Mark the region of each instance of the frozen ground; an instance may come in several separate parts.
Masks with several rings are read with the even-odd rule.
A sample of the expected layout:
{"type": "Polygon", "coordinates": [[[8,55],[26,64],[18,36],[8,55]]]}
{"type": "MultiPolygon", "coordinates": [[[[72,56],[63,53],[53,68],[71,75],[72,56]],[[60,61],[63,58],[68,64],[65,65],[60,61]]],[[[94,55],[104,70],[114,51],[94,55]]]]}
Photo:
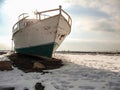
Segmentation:
{"type": "MultiPolygon", "coordinates": [[[[41,74],[43,73],[25,73],[20,70],[16,69],[18,68],[14,68],[14,70],[10,71],[0,71],[0,87],[15,87],[15,90],[23,90],[27,88],[30,90],[34,90],[34,86],[36,83],[37,82],[41,82],[44,87],[45,85],[45,90],[120,90],[120,54],[119,56],[111,55],[112,56],[104,55],[90,55],[66,54],[56,54],[55,57],[63,60],[65,65],[62,67],[58,69],[52,70],[46,70],[50,73],[41,74]]],[[[5,57],[7,56],[0,56],[0,60],[9,60],[5,57]]]]}

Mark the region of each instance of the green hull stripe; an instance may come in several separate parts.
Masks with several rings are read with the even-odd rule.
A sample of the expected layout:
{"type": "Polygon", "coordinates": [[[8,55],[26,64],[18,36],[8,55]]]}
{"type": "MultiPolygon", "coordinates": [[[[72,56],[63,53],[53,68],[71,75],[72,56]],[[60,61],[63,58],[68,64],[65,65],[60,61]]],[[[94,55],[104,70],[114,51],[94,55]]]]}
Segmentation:
{"type": "Polygon", "coordinates": [[[52,57],[53,50],[57,49],[55,48],[59,46],[57,43],[53,42],[51,43],[42,45],[29,47],[16,49],[16,52],[25,54],[36,55],[48,57],[52,57]]]}

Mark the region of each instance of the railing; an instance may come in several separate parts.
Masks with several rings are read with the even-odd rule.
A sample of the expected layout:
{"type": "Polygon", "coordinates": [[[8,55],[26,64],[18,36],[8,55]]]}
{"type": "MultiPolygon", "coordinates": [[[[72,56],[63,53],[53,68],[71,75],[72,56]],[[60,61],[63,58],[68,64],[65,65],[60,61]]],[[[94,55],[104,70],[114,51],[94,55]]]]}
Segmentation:
{"type": "Polygon", "coordinates": [[[72,21],[72,20],[70,16],[63,10],[62,9],[61,5],[60,7],[59,5],[59,9],[54,9],[40,12],[35,11],[37,12],[35,12],[36,16],[37,19],[41,20],[55,15],[60,14],[64,16],[71,27],[72,21]],[[43,16],[43,17],[42,18],[42,16],[43,16]]]}
{"type": "Polygon", "coordinates": [[[28,17],[29,17],[27,13],[22,13],[22,14],[18,16],[18,22],[13,26],[12,31],[14,33],[20,29],[20,23],[23,24],[21,22],[28,17]]]}
{"type": "MultiPolygon", "coordinates": [[[[68,23],[71,28],[72,21],[71,17],[63,10],[62,9],[60,5],[58,9],[54,9],[45,11],[39,12],[36,11],[35,13],[36,17],[36,21],[38,18],[38,20],[42,20],[48,18],[48,17],[52,17],[52,16],[60,14],[64,16],[68,23]]],[[[22,21],[25,19],[28,17],[29,17],[27,13],[22,13],[22,14],[18,16],[18,21],[13,27],[12,33],[13,32],[14,33],[19,30],[22,29],[20,28],[26,24],[26,23],[22,21]]]]}
{"type": "Polygon", "coordinates": [[[24,18],[28,17],[29,16],[28,13],[23,13],[19,15],[18,18],[19,21],[24,18]]]}
{"type": "Polygon", "coordinates": [[[71,27],[72,21],[72,20],[70,16],[63,10],[61,9],[62,12],[61,13],[66,19],[68,22],[71,27]]]}

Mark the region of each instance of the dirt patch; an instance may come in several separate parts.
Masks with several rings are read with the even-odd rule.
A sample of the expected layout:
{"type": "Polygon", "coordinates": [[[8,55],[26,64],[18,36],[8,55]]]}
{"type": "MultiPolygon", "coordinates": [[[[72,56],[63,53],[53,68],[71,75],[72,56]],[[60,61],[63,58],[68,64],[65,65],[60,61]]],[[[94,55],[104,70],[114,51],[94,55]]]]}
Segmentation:
{"type": "Polygon", "coordinates": [[[1,71],[8,70],[12,70],[12,65],[11,61],[0,61],[0,69],[1,71]]]}
{"type": "Polygon", "coordinates": [[[39,72],[43,70],[54,69],[61,67],[62,66],[63,66],[62,60],[57,59],[53,58],[48,58],[38,57],[27,55],[16,53],[10,55],[7,57],[11,60],[14,67],[17,67],[25,72],[34,72],[32,71],[39,72]]]}

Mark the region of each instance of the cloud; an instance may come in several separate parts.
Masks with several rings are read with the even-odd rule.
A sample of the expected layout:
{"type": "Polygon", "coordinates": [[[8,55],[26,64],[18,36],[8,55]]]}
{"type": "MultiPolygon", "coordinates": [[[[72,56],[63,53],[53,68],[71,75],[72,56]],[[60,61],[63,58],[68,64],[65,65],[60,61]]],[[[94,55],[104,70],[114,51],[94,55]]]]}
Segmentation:
{"type": "Polygon", "coordinates": [[[95,8],[84,7],[80,5],[73,5],[70,7],[69,8],[67,11],[71,13],[72,15],[77,16],[86,16],[97,17],[100,18],[98,17],[102,17],[106,18],[110,16],[106,13],[95,8]]]}
{"type": "Polygon", "coordinates": [[[116,32],[120,32],[120,24],[119,26],[120,20],[120,0],[65,0],[65,2],[71,4],[71,6],[69,7],[71,11],[70,11],[72,15],[78,15],[75,17],[85,17],[83,18],[86,20],[84,20],[80,21],[78,20],[79,24],[81,27],[80,23],[81,25],[83,21],[85,26],[84,27],[84,28],[89,27],[89,30],[102,31],[106,31],[110,32],[111,31],[116,32]],[[88,16],[90,18],[92,19],[89,19],[88,18],[88,16]],[[87,18],[88,20],[87,21],[85,18],[87,18]],[[85,24],[86,22],[86,26],[85,24]],[[94,28],[93,26],[94,24],[94,28]]]}
{"type": "Polygon", "coordinates": [[[118,0],[64,0],[65,2],[70,4],[71,6],[78,5],[85,7],[96,8],[101,10],[110,12],[114,11],[118,11],[118,10],[120,7],[120,1],[118,0]],[[109,11],[106,9],[111,9],[109,8],[113,8],[113,9],[109,11]]]}
{"type": "Polygon", "coordinates": [[[99,18],[83,16],[84,17],[81,17],[77,18],[77,20],[76,24],[77,22],[76,26],[77,30],[79,27],[79,29],[87,31],[95,31],[104,32],[102,33],[107,32],[114,32],[119,34],[120,32],[120,26],[118,22],[110,18],[99,18]]]}
{"type": "Polygon", "coordinates": [[[101,20],[99,19],[97,20],[93,18],[86,18],[82,17],[76,20],[79,20],[77,21],[76,21],[72,30],[73,33],[74,31],[74,35],[70,35],[72,36],[68,38],[78,38],[78,40],[82,40],[81,39],[86,41],[86,38],[88,42],[90,40],[95,41],[99,41],[108,42],[112,42],[117,40],[117,42],[120,42],[120,32],[115,30],[114,29],[114,28],[111,23],[112,22],[106,21],[106,19],[101,20]]]}
{"type": "Polygon", "coordinates": [[[105,32],[114,32],[115,30],[113,26],[112,27],[113,21],[112,23],[110,19],[109,21],[109,18],[100,18],[85,16],[81,16],[79,17],[75,17],[73,20],[73,28],[78,31],[90,31],[105,32]]]}

